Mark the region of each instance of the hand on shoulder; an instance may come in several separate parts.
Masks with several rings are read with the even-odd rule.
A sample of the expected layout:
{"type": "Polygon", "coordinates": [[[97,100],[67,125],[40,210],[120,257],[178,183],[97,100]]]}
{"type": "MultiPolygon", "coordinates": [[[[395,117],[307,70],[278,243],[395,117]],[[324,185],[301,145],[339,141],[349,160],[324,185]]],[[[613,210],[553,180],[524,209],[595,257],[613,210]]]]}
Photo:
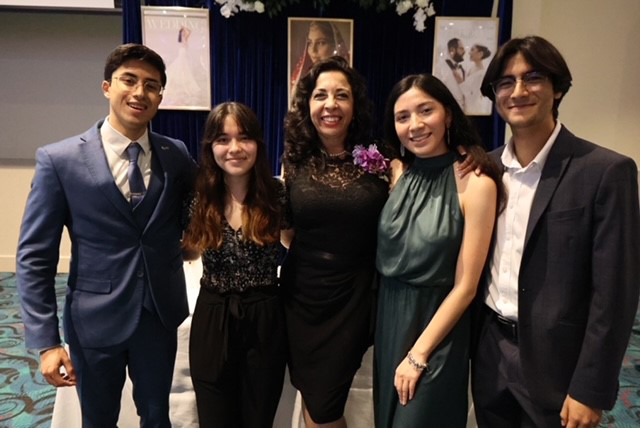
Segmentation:
{"type": "Polygon", "coordinates": [[[456,182],[460,199],[461,207],[464,214],[470,209],[478,209],[495,213],[495,209],[497,201],[497,186],[493,179],[484,174],[477,175],[475,174],[468,174],[463,177],[456,176],[456,182]]]}
{"type": "MultiPolygon", "coordinates": [[[[493,179],[481,171],[473,174],[466,174],[462,176],[456,173],[456,181],[459,193],[465,192],[468,189],[474,191],[489,191],[491,188],[496,189],[497,187],[493,179]]],[[[461,163],[457,161],[454,166],[459,170],[461,163]]]]}

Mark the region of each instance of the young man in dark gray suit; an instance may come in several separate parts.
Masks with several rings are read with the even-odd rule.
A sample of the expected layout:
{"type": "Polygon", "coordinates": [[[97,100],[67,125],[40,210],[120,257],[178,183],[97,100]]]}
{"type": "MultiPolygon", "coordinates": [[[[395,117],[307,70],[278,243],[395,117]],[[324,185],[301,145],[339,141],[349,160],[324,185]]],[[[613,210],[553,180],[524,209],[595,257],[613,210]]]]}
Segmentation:
{"type": "Polygon", "coordinates": [[[473,391],[476,415],[479,427],[593,427],[598,424],[603,410],[611,409],[616,401],[619,371],[637,308],[640,276],[640,223],[636,166],[633,160],[575,136],[558,121],[558,106],[571,85],[571,75],[563,58],[556,48],[543,38],[532,36],[511,40],[501,47],[489,66],[482,84],[482,93],[493,100],[500,115],[510,126],[513,136],[506,146],[492,153],[504,169],[503,179],[509,199],[497,222],[492,256],[489,260],[486,286],[479,290],[480,307],[479,328],[473,362],[473,391]]]}
{"type": "Polygon", "coordinates": [[[182,203],[190,190],[195,166],[183,142],[148,131],[148,126],[158,109],[166,81],[165,66],[160,56],[146,46],[131,44],[117,47],[107,58],[102,85],[103,94],[109,101],[109,115],[83,134],[37,149],[36,168],[22,223],[17,256],[17,275],[28,347],[41,350],[41,370],[46,380],[56,387],[76,385],[81,404],[83,427],[112,427],[117,425],[121,393],[127,371],[132,381],[134,399],[143,427],[170,427],[168,406],[177,342],[177,328],[189,313],[180,243],[182,231],[180,218],[182,203]],[[65,338],[70,350],[70,357],[62,346],[57,315],[54,279],[63,227],[67,228],[72,243],[70,269],[64,311],[65,338]],[[59,371],[64,365],[66,376],[59,371]]]}

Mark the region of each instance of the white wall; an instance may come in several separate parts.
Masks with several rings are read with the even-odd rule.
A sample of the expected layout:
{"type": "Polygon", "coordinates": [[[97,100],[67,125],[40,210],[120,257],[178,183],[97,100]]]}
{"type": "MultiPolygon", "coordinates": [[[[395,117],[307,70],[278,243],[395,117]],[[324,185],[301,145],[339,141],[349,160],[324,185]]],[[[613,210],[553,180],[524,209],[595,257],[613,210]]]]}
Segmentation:
{"type": "Polygon", "coordinates": [[[100,117],[108,114],[108,105],[101,90],[104,62],[107,54],[121,42],[121,15],[39,12],[13,12],[0,10],[0,68],[1,72],[0,87],[0,159],[33,159],[37,147],[83,132],[100,117]]]}
{"type": "Polygon", "coordinates": [[[114,8],[114,0],[0,0],[0,5],[33,7],[47,7],[70,8],[114,8]]]}
{"type": "MultiPolygon", "coordinates": [[[[0,196],[4,206],[0,213],[0,272],[15,272],[15,255],[21,219],[34,171],[32,166],[0,166],[0,196]]],[[[65,230],[64,238],[61,244],[61,259],[58,265],[59,272],[68,272],[70,242],[65,230]]]]}
{"type": "Polygon", "coordinates": [[[640,89],[640,1],[636,0],[514,0],[514,10],[512,36],[535,34],[546,38],[560,50],[568,64],[573,77],[573,86],[562,101],[559,118],[574,134],[631,157],[640,164],[640,89]]]}
{"type": "MultiPolygon", "coordinates": [[[[108,53],[122,41],[122,17],[117,15],[66,13],[20,12],[0,10],[0,141],[2,157],[0,161],[0,200],[3,206],[0,210],[0,272],[15,272],[15,256],[21,219],[34,171],[34,153],[36,147],[79,133],[89,128],[99,117],[108,115],[108,105],[100,89],[104,61],[108,53]]],[[[70,244],[65,232],[61,248],[59,271],[68,271],[70,244]]]]}

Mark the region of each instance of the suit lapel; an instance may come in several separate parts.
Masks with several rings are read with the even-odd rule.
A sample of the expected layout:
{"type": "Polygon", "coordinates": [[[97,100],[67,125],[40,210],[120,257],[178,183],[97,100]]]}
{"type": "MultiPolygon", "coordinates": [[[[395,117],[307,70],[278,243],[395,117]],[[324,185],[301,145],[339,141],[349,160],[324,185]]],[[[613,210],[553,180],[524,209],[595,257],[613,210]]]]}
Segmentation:
{"type": "Polygon", "coordinates": [[[502,170],[504,170],[504,166],[502,163],[501,158],[502,154],[506,147],[506,145],[503,145],[498,148],[494,150],[489,153],[490,156],[500,168],[502,170]]]}
{"type": "Polygon", "coordinates": [[[115,183],[112,173],[107,162],[99,132],[99,128],[103,121],[101,121],[79,138],[83,141],[80,145],[80,149],[83,159],[96,186],[115,207],[119,211],[130,221],[135,224],[130,205],[123,196],[115,183]]]}
{"type": "Polygon", "coordinates": [[[149,137],[153,155],[157,158],[163,172],[162,176],[164,180],[161,193],[153,212],[147,224],[147,228],[150,226],[162,211],[162,208],[170,192],[168,192],[169,183],[168,178],[172,172],[173,161],[172,157],[178,155],[172,151],[173,147],[165,141],[162,137],[150,131],[149,137]]]}
{"type": "Polygon", "coordinates": [[[547,207],[573,155],[571,140],[572,134],[563,126],[547,157],[535,195],[533,201],[525,237],[524,247],[526,247],[533,231],[547,207]]]}

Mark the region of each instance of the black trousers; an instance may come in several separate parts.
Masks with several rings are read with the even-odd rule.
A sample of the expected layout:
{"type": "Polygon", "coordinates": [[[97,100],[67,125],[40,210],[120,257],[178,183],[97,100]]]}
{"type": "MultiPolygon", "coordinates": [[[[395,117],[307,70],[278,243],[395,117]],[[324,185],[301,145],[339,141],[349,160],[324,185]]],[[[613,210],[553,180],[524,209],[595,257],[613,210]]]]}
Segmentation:
{"type": "Polygon", "coordinates": [[[481,428],[546,427],[561,427],[560,408],[554,409],[544,408],[531,399],[524,380],[520,360],[520,352],[517,341],[505,326],[501,324],[491,309],[485,307],[481,318],[483,323],[472,363],[472,391],[477,424],[481,428]]]}
{"type": "Polygon", "coordinates": [[[277,289],[255,290],[240,294],[233,293],[224,295],[202,288],[196,306],[192,320],[190,342],[190,369],[196,398],[200,427],[243,427],[247,428],[260,427],[271,428],[282,391],[287,351],[283,308],[277,289]]]}

